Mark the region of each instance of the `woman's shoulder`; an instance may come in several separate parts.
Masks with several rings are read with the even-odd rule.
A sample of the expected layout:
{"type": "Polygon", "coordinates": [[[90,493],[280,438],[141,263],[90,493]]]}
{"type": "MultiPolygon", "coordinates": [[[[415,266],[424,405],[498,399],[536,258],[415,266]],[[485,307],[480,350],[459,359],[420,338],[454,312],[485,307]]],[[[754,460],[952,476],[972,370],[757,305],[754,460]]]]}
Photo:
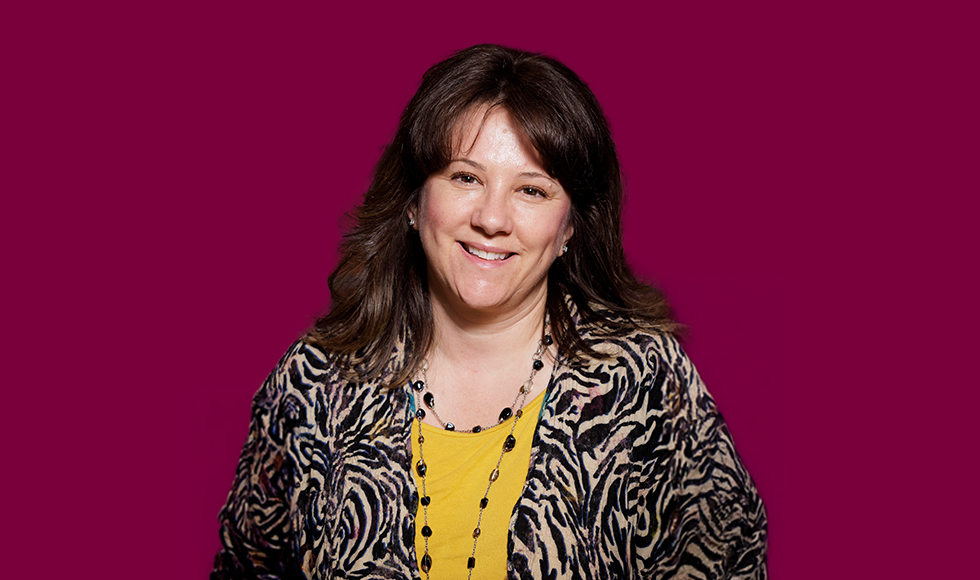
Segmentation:
{"type": "Polygon", "coordinates": [[[353,383],[349,369],[342,358],[326,351],[315,342],[304,337],[292,343],[269,374],[260,393],[264,392],[265,396],[278,398],[299,395],[298,400],[305,401],[312,401],[317,393],[327,397],[344,390],[344,386],[353,383]]]}
{"type": "Polygon", "coordinates": [[[587,314],[581,311],[571,299],[566,299],[572,320],[580,336],[589,347],[601,355],[598,360],[623,357],[638,358],[645,359],[654,364],[670,367],[690,364],[674,331],[677,326],[673,324],[668,327],[660,327],[654,322],[646,322],[627,318],[608,309],[599,304],[590,303],[587,314]]]}
{"type": "Polygon", "coordinates": [[[609,327],[600,324],[581,329],[582,337],[590,347],[602,355],[597,361],[614,361],[626,358],[646,367],[660,367],[677,370],[689,368],[691,364],[677,337],[672,333],[655,329],[639,327],[623,330],[621,326],[614,330],[609,327]]]}
{"type": "Polygon", "coordinates": [[[257,411],[282,420],[295,431],[299,432],[317,425],[324,429],[331,425],[348,424],[361,424],[360,420],[349,420],[352,413],[366,416],[389,410],[393,399],[384,395],[388,392],[378,380],[361,380],[341,358],[327,352],[314,342],[301,339],[293,343],[282,356],[253,399],[253,408],[257,411]]]}
{"type": "Polygon", "coordinates": [[[324,377],[339,372],[336,363],[330,355],[317,345],[311,341],[302,338],[292,343],[279,360],[272,374],[280,377],[291,386],[302,389],[321,382],[324,377]]]}

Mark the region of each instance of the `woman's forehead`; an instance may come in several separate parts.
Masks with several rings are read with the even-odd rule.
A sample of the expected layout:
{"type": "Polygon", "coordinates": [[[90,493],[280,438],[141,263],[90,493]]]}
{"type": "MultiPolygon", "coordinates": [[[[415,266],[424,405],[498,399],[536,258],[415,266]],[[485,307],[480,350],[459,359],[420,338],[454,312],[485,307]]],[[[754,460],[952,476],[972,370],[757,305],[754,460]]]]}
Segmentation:
{"type": "Polygon", "coordinates": [[[498,126],[503,123],[502,133],[513,132],[523,148],[525,153],[540,165],[542,161],[540,153],[533,145],[527,133],[509,110],[502,105],[488,105],[484,104],[471,107],[462,113],[454,125],[451,136],[451,143],[450,160],[468,156],[473,150],[479,140],[486,132],[488,123],[493,123],[498,126]]]}

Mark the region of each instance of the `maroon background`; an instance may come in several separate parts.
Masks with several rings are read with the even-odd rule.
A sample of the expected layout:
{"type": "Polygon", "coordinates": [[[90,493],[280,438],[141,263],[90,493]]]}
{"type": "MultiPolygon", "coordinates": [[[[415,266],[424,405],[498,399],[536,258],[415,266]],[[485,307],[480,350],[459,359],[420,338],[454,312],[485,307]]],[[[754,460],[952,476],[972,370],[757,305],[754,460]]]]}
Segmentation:
{"type": "Polygon", "coordinates": [[[325,279],[335,264],[342,217],[364,191],[373,165],[424,70],[453,51],[483,41],[546,52],[564,61],[591,85],[609,116],[628,180],[626,250],[636,271],[665,289],[690,332],[686,347],[716,398],[769,509],[772,578],[934,577],[954,571],[976,536],[975,460],[959,446],[977,440],[971,421],[977,375],[962,375],[955,363],[975,356],[976,205],[960,201],[977,193],[976,37],[974,16],[952,8],[814,4],[780,3],[659,3],[645,9],[563,3],[533,8],[523,3],[339,6],[317,3],[283,6],[204,2],[92,4],[2,9],[3,98],[2,231],[4,275],[4,576],[204,577],[218,544],[215,516],[227,492],[247,425],[251,396],[285,349],[329,303],[325,279]]]}

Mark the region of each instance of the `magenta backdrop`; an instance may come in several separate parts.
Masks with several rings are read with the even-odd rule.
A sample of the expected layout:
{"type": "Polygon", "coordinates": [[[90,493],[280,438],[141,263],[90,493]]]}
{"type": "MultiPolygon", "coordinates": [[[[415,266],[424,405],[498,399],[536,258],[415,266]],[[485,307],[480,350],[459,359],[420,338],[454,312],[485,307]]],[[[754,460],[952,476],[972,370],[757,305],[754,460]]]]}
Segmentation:
{"type": "MultiPolygon", "coordinates": [[[[549,53],[565,62],[591,85],[609,116],[627,177],[626,245],[634,270],[664,288],[690,333],[686,346],[727,419],[735,441],[769,508],[771,576],[778,578],[887,577],[884,568],[926,576],[950,572],[950,559],[925,556],[911,546],[959,550],[968,544],[949,519],[930,520],[937,534],[909,533],[899,491],[871,484],[927,444],[877,445],[874,455],[857,451],[883,437],[905,395],[879,400],[873,386],[905,377],[892,349],[867,336],[871,327],[898,338],[910,320],[889,314],[902,300],[872,291],[877,276],[924,290],[955,258],[933,258],[914,278],[893,274],[928,252],[900,235],[885,243],[880,236],[923,231],[976,253],[964,216],[946,206],[942,221],[933,221],[940,198],[922,192],[963,188],[929,166],[976,164],[975,151],[907,152],[951,119],[914,77],[942,90],[944,105],[963,105],[976,85],[942,54],[963,54],[962,35],[937,26],[970,21],[953,13],[929,20],[912,10],[787,8],[784,3],[658,3],[648,8],[509,2],[477,5],[287,5],[136,3],[4,8],[1,44],[6,82],[3,237],[6,284],[4,365],[10,385],[3,428],[5,467],[5,577],[60,577],[93,570],[103,577],[192,578],[205,576],[218,543],[215,517],[227,492],[247,426],[251,396],[285,349],[328,304],[326,277],[335,264],[343,214],[357,201],[423,70],[455,50],[486,41],[549,53]],[[923,200],[910,211],[900,200],[923,200]]],[[[955,114],[962,141],[975,143],[975,116],[955,114]]],[[[958,315],[937,299],[931,314],[942,321],[958,315]]]]}

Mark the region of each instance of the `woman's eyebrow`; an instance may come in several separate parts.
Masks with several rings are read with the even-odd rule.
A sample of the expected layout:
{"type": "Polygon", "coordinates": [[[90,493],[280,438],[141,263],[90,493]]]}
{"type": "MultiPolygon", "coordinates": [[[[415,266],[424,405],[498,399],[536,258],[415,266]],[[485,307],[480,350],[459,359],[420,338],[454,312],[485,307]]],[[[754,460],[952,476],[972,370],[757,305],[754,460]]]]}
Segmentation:
{"type": "MultiPolygon", "coordinates": [[[[546,174],[539,172],[523,172],[517,175],[521,178],[540,178],[548,180],[554,184],[559,183],[554,178],[546,174]]],[[[472,160],[464,158],[450,159],[450,164],[457,162],[469,165],[481,171],[486,172],[486,168],[481,164],[472,160]]]]}
{"type": "Polygon", "coordinates": [[[450,159],[450,164],[455,162],[459,162],[467,164],[472,166],[482,171],[486,171],[486,168],[481,164],[472,160],[463,158],[450,159]]]}
{"type": "Polygon", "coordinates": [[[551,176],[538,172],[523,172],[518,175],[521,177],[542,178],[546,179],[550,181],[556,181],[551,176]]]}

